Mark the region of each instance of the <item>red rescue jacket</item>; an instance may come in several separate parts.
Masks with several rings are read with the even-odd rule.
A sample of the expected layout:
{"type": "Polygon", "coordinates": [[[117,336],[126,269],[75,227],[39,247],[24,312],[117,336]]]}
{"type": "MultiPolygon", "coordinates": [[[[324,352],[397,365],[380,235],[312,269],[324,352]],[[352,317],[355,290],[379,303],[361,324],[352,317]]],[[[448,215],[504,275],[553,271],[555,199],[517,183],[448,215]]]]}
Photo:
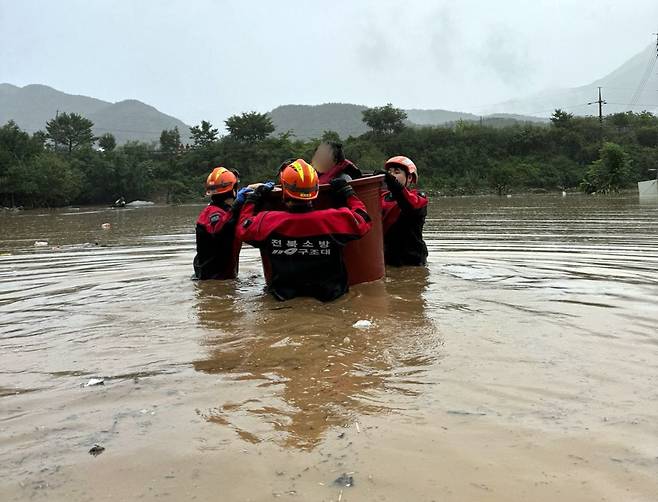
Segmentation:
{"type": "Polygon", "coordinates": [[[241,213],[237,232],[240,239],[260,248],[270,260],[272,273],[269,290],[280,301],[299,296],[311,296],[323,301],[332,301],[348,291],[348,279],[342,251],[348,241],[360,238],[371,229],[372,223],[363,203],[355,195],[348,197],[345,207],[321,210],[303,209],[299,212],[277,211],[258,212],[253,202],[247,201],[241,213]]]}
{"type": "Polygon", "coordinates": [[[234,279],[238,276],[239,256],[242,242],[236,237],[236,227],[239,213],[239,209],[224,203],[211,203],[200,213],[196,225],[196,245],[197,253],[194,260],[195,277],[199,279],[234,279]]]}
{"type": "Polygon", "coordinates": [[[412,265],[425,265],[428,253],[427,248],[422,236],[427,210],[428,200],[425,194],[415,189],[411,190],[405,187],[392,191],[384,190],[381,193],[382,216],[384,235],[384,252],[386,264],[395,266],[412,265]]]}

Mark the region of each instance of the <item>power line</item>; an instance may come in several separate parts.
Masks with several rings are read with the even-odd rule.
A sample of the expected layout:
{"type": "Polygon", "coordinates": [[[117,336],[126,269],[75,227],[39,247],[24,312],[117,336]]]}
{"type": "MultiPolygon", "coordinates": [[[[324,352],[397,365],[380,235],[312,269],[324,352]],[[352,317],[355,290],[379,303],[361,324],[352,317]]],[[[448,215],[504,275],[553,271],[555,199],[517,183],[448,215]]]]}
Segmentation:
{"type": "Polygon", "coordinates": [[[658,60],[658,33],[653,33],[657,36],[656,43],[656,49],[655,54],[652,54],[648,64],[637,88],[631,99],[631,106],[636,106],[637,102],[643,94],[645,87],[651,76],[656,65],[656,61],[658,60]]]}
{"type": "Polygon", "coordinates": [[[553,106],[552,108],[543,110],[530,112],[525,112],[521,115],[527,115],[531,116],[543,113],[553,112],[557,109],[566,110],[585,107],[589,105],[588,102],[584,104],[571,105],[561,106],[553,106]]]}
{"type": "Polygon", "coordinates": [[[654,56],[647,67],[643,76],[636,90],[631,99],[631,106],[635,106],[638,101],[642,95],[645,89],[646,85],[650,78],[656,65],[656,61],[658,57],[654,56]]]}
{"type": "Polygon", "coordinates": [[[636,104],[626,103],[608,102],[607,104],[613,105],[626,106],[637,106],[654,107],[658,107],[658,104],[650,104],[634,103],[636,104]]]}

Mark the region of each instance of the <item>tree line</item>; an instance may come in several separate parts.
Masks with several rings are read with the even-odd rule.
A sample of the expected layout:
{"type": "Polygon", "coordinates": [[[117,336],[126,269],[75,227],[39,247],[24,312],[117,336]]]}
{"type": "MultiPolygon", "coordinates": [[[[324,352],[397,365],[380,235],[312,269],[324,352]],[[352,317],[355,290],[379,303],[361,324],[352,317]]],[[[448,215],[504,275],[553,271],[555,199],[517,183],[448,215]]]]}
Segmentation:
{"type": "Polygon", "coordinates": [[[579,189],[588,192],[608,192],[620,190],[655,175],[651,170],[658,167],[658,117],[648,112],[637,113],[627,112],[606,116],[602,123],[592,117],[578,117],[557,109],[548,124],[523,123],[501,128],[467,122],[431,127],[407,126],[405,111],[388,105],[364,110],[363,120],[370,130],[359,137],[340,138],[335,131],[325,131],[321,138],[305,141],[297,139],[290,132],[274,135],[274,126],[268,114],[252,112],[231,116],[225,122],[227,134],[223,135],[207,120],[191,128],[192,144],[182,145],[178,128],[162,131],[159,142],[151,144],[133,141],[118,146],[112,133],[94,137],[92,122],[77,113],[61,113],[46,123],[45,130],[29,134],[11,121],[0,128],[0,206],[49,207],[77,204],[108,204],[120,197],[127,200],[148,199],[171,203],[201,200],[205,176],[217,165],[238,169],[244,183],[273,178],[280,163],[287,158],[309,158],[322,140],[341,142],[347,156],[366,172],[380,168],[388,157],[401,154],[411,157],[420,168],[420,186],[427,190],[447,195],[458,195],[494,192],[502,195],[511,191],[545,191],[579,189]]]}

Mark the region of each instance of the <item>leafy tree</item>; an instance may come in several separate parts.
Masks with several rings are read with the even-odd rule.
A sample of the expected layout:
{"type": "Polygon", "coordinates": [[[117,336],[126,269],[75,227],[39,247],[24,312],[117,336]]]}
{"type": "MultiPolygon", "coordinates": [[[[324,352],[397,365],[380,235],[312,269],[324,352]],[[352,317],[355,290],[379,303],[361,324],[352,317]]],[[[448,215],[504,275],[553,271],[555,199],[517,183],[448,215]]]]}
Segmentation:
{"type": "Polygon", "coordinates": [[[3,168],[13,163],[26,161],[37,153],[42,150],[42,146],[38,140],[33,137],[31,139],[29,134],[21,130],[14,121],[10,121],[0,128],[0,155],[2,155],[0,165],[0,174],[3,168]]]}
{"type": "Polygon", "coordinates": [[[638,126],[658,125],[658,121],[656,116],[652,113],[646,110],[637,114],[633,114],[633,123],[638,126]]]}
{"type": "Polygon", "coordinates": [[[605,118],[606,122],[612,125],[621,131],[630,127],[633,119],[633,112],[625,112],[623,113],[617,113],[610,115],[605,118]]]}
{"type": "Polygon", "coordinates": [[[76,149],[83,147],[88,147],[92,145],[95,139],[92,131],[93,123],[88,119],[76,113],[61,113],[46,123],[46,129],[48,137],[53,143],[56,150],[61,146],[70,154],[76,149]]]}
{"type": "Polygon", "coordinates": [[[240,115],[234,115],[228,118],[225,122],[226,127],[231,137],[238,141],[245,142],[251,142],[262,141],[270,135],[275,129],[271,119],[268,114],[263,114],[256,112],[247,112],[240,115]]]}
{"type": "Polygon", "coordinates": [[[169,155],[175,154],[179,149],[181,145],[180,133],[177,126],[170,130],[163,130],[161,133],[159,142],[161,151],[169,155]]]}
{"type": "Polygon", "coordinates": [[[0,128],[0,203],[16,206],[16,195],[20,193],[25,184],[33,158],[43,150],[43,143],[21,130],[14,121],[10,121],[0,128]]]}
{"type": "Polygon", "coordinates": [[[583,184],[584,190],[590,192],[594,191],[607,193],[611,192],[615,192],[628,185],[630,181],[631,161],[626,153],[620,145],[606,141],[601,148],[599,159],[592,163],[589,168],[583,184]]]}
{"type": "Polygon", "coordinates": [[[210,122],[203,120],[199,126],[194,126],[190,128],[190,132],[192,137],[194,146],[197,147],[205,147],[214,142],[218,140],[218,129],[212,127],[212,125],[210,122]]]}
{"type": "Polygon", "coordinates": [[[637,142],[642,146],[647,147],[654,148],[658,147],[658,125],[652,126],[642,126],[636,129],[636,133],[637,142]]]}
{"type": "MultiPolygon", "coordinates": [[[[584,189],[603,192],[614,191],[636,181],[655,176],[652,170],[658,163],[658,118],[650,113],[626,113],[606,118],[603,131],[610,144],[600,145],[600,126],[596,117],[577,117],[557,110],[552,125],[520,124],[505,127],[473,124],[467,121],[444,127],[409,127],[382,129],[343,139],[345,154],[366,172],[381,167],[387,158],[401,154],[411,157],[421,169],[420,182],[424,188],[448,194],[464,194],[494,191],[503,194],[512,189],[546,190],[577,187],[581,180],[584,189]]],[[[272,136],[267,116],[253,113],[235,117],[233,133],[212,140],[212,126],[201,123],[197,130],[202,134],[194,148],[181,150],[178,129],[162,131],[160,148],[137,142],[129,142],[103,153],[81,146],[72,146],[69,155],[63,142],[52,152],[44,146],[45,138],[52,145],[51,133],[36,133],[31,136],[11,122],[0,127],[0,205],[40,206],[89,203],[105,204],[122,195],[128,198],[152,198],[174,202],[200,199],[204,180],[210,170],[218,164],[239,169],[244,184],[272,178],[282,160],[289,158],[310,158],[321,139],[300,140],[289,134],[272,136]]],[[[334,132],[326,131],[319,135],[326,139],[338,140],[334,132]]]]}
{"type": "Polygon", "coordinates": [[[43,152],[33,159],[29,166],[21,166],[17,165],[13,167],[10,186],[15,198],[20,205],[34,206],[64,206],[74,201],[80,193],[83,179],[81,173],[71,165],[67,158],[53,153],[43,152]]]}
{"type": "Polygon", "coordinates": [[[339,133],[335,131],[331,130],[325,130],[322,135],[321,140],[324,142],[330,142],[341,143],[341,139],[339,133]]]}
{"type": "Polygon", "coordinates": [[[98,138],[98,146],[104,150],[102,151],[109,152],[113,151],[116,147],[116,140],[113,134],[109,133],[105,133],[98,138]]]}
{"type": "Polygon", "coordinates": [[[32,136],[34,142],[39,145],[39,146],[42,150],[45,146],[48,140],[48,136],[46,132],[41,130],[37,130],[39,131],[34,132],[32,136]]]}
{"type": "Polygon", "coordinates": [[[407,114],[404,110],[394,107],[390,102],[386,105],[381,107],[376,107],[367,109],[362,112],[363,121],[375,134],[380,135],[392,134],[401,132],[405,126],[404,122],[407,118],[407,114]]]}
{"type": "Polygon", "coordinates": [[[573,114],[564,111],[560,109],[556,109],[550,119],[554,127],[561,128],[565,128],[570,126],[574,117],[573,114]]]}
{"type": "Polygon", "coordinates": [[[501,196],[508,191],[514,182],[516,175],[514,168],[509,164],[499,164],[492,169],[489,175],[489,180],[490,184],[496,191],[499,196],[501,196]]]}

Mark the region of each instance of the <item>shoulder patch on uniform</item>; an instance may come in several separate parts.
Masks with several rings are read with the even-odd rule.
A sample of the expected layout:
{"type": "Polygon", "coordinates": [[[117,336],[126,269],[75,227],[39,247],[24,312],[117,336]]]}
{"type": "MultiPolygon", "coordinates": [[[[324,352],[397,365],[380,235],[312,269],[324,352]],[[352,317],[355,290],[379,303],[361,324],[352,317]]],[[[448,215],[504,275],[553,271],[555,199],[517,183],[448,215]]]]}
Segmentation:
{"type": "Polygon", "coordinates": [[[214,224],[220,219],[220,215],[217,213],[215,213],[210,216],[210,221],[213,225],[214,224]]]}
{"type": "Polygon", "coordinates": [[[419,196],[423,198],[427,198],[426,192],[419,191],[418,193],[418,197],[419,196]]]}

